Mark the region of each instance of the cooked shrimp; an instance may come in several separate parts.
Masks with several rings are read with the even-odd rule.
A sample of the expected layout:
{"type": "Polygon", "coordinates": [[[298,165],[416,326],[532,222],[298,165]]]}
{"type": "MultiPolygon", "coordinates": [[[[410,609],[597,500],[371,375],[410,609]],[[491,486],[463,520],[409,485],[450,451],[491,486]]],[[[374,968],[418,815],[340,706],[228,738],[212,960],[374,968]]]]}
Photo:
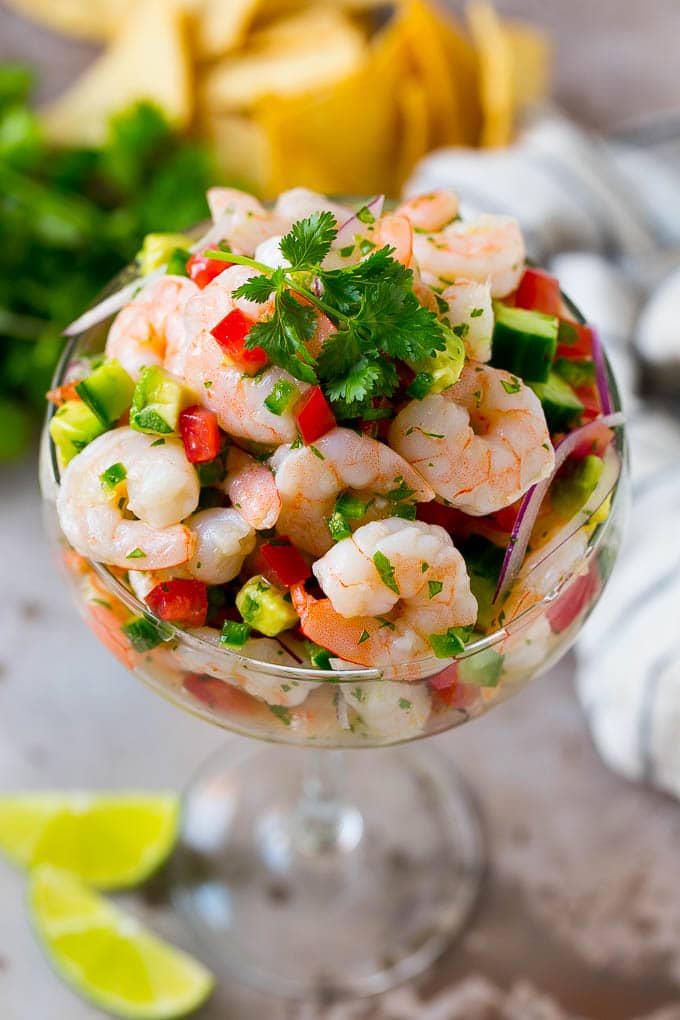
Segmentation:
{"type": "Polygon", "coordinates": [[[426,234],[416,233],[413,242],[415,258],[422,271],[444,282],[452,283],[459,277],[489,283],[492,297],[504,297],[516,288],[524,271],[525,252],[524,243],[517,221],[512,217],[496,215],[480,215],[474,220],[453,222],[439,231],[426,234]]]}
{"type": "Polygon", "coordinates": [[[390,428],[389,439],[391,446],[419,471],[439,497],[470,515],[481,516],[494,512],[516,501],[530,486],[549,475],[554,465],[554,453],[542,407],[536,395],[517,377],[501,370],[477,364],[467,364],[457,383],[440,394],[432,394],[410,403],[397,415],[390,428]]]}
{"type": "Polygon", "coordinates": [[[121,310],[112,324],[107,337],[105,352],[108,358],[116,358],[123,367],[134,379],[138,379],[143,368],[155,365],[161,365],[168,359],[174,358],[176,351],[181,348],[184,340],[184,324],[183,313],[189,299],[200,292],[198,286],[189,278],[167,275],[140,293],[136,298],[121,310]]]}
{"type": "Polygon", "coordinates": [[[326,196],[303,187],[296,187],[280,193],[274,207],[275,213],[289,224],[301,219],[307,218],[316,212],[329,211],[334,215],[338,227],[351,218],[353,213],[351,208],[333,201],[326,196]]]}
{"type": "Polygon", "coordinates": [[[166,437],[163,446],[154,446],[155,437],[124,427],[107,432],[93,441],[69,463],[63,474],[57,502],[60,523],[67,540],[81,555],[125,568],[143,565],[150,570],[159,570],[187,562],[194,552],[195,538],[190,529],[180,523],[197,508],[199,497],[199,484],[196,472],[187,459],[181,440],[166,437]],[[108,484],[101,477],[113,465],[122,467],[118,484],[108,484]],[[129,519],[124,512],[124,507],[138,519],[129,519]]]}
{"type": "Polygon", "coordinates": [[[277,522],[281,507],[281,499],[272,470],[269,466],[258,461],[248,454],[233,445],[227,452],[227,474],[223,484],[223,489],[244,520],[254,529],[261,530],[272,528],[277,522]]]}
{"type": "Polygon", "coordinates": [[[281,501],[281,510],[278,522],[279,531],[289,537],[294,544],[316,555],[322,555],[333,544],[326,521],[333,511],[335,498],[344,490],[381,495],[394,499],[401,497],[407,501],[428,501],[433,498],[432,490],[417,472],[386,444],[344,428],[335,428],[311,445],[297,448],[283,447],[276,451],[271,460],[281,501]]]}
{"type": "Polygon", "coordinates": [[[458,197],[455,192],[441,189],[417,196],[401,204],[396,211],[397,215],[408,218],[416,230],[431,232],[439,231],[456,219],[459,213],[459,204],[458,197]]]}
{"type": "Polygon", "coordinates": [[[347,661],[374,667],[399,666],[416,658],[433,655],[429,637],[446,633],[449,628],[473,624],[477,615],[477,602],[472,594],[464,560],[443,528],[417,521],[390,518],[362,526],[350,537],[339,542],[314,564],[312,569],[327,598],[316,600],[300,584],[292,589],[293,605],[300,616],[303,634],[347,661]]]}
{"type": "Polygon", "coordinates": [[[237,510],[229,508],[211,508],[196,513],[185,520],[185,524],[195,537],[195,547],[193,555],[186,565],[189,575],[210,585],[224,584],[238,575],[246,557],[255,548],[255,531],[237,510]]]}
{"type": "Polygon", "coordinates": [[[207,200],[214,223],[222,222],[223,228],[223,240],[229,243],[237,253],[252,256],[257,246],[273,234],[284,234],[289,223],[274,212],[265,209],[255,197],[245,192],[233,188],[213,187],[207,191],[207,200]]]}
{"type": "Polygon", "coordinates": [[[369,235],[373,244],[380,248],[386,246],[394,249],[392,257],[408,268],[411,264],[413,253],[413,227],[409,219],[404,216],[393,214],[387,214],[377,221],[373,230],[369,235]]]}
{"type": "Polygon", "coordinates": [[[463,340],[468,358],[480,362],[488,362],[491,356],[491,344],[494,326],[494,318],[489,284],[461,278],[442,292],[441,297],[448,305],[447,317],[451,325],[459,334],[463,340]]]}
{"type": "Polygon", "coordinates": [[[272,313],[272,302],[260,304],[233,296],[233,291],[254,274],[248,267],[232,266],[218,276],[188,304],[185,315],[187,340],[181,355],[181,373],[189,385],[194,387],[204,405],[215,412],[220,426],[231,435],[269,445],[292,442],[296,434],[296,423],[291,409],[276,416],[263,403],[277,382],[285,380],[297,388],[300,394],[307,389],[306,384],[294,379],[282,369],[272,366],[252,377],[244,374],[243,368],[229,361],[223,350],[211,334],[211,330],[236,307],[254,321],[272,313]]]}
{"type": "Polygon", "coordinates": [[[426,684],[402,682],[391,680],[373,680],[367,682],[342,685],[341,691],[349,707],[355,711],[368,735],[388,738],[392,742],[403,740],[423,731],[430,715],[431,697],[426,684]]]}

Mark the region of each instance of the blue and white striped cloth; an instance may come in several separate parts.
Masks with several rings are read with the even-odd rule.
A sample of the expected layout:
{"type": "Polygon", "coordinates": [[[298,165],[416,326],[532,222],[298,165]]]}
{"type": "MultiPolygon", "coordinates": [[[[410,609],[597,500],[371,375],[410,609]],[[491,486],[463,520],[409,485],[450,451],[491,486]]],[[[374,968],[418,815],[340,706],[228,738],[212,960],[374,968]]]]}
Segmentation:
{"type": "Polygon", "coordinates": [[[585,628],[578,646],[577,688],[597,747],[607,764],[632,780],[649,782],[680,798],[680,425],[668,408],[668,399],[680,408],[680,120],[650,120],[613,139],[590,136],[553,109],[534,114],[515,145],[503,150],[439,150],[421,161],[405,188],[406,195],[448,186],[460,193],[464,215],[490,210],[516,216],[522,224],[530,257],[551,268],[589,321],[597,324],[620,385],[629,425],[634,500],[628,535],[605,598],[585,628]],[[640,393],[640,353],[644,364],[645,396],[640,393]],[[665,405],[649,387],[650,382],[664,390],[665,405]]]}

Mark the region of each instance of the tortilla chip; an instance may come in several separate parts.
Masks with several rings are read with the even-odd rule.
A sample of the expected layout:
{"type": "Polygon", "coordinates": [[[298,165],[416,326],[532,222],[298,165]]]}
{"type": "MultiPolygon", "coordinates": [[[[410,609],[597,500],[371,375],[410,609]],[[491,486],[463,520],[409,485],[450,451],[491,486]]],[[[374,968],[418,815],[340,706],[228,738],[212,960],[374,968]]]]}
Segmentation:
{"type": "Polygon", "coordinates": [[[331,11],[311,10],[294,21],[298,24],[304,20],[304,29],[287,34],[285,24],[279,26],[279,34],[274,34],[274,25],[263,34],[263,43],[258,45],[256,36],[253,48],[242,55],[235,55],[219,62],[205,76],[202,93],[206,106],[215,111],[236,111],[250,108],[270,94],[289,96],[307,92],[312,93],[340,81],[355,71],[363,60],[365,49],[365,38],[344,16],[331,11]],[[280,44],[283,37],[288,45],[280,44]]]}
{"type": "Polygon", "coordinates": [[[479,90],[483,119],[480,144],[485,147],[502,146],[510,143],[512,136],[516,104],[514,86],[513,60],[508,37],[494,8],[483,0],[476,0],[467,7],[467,16],[479,61],[479,90]]]}
{"type": "Polygon", "coordinates": [[[7,0],[8,5],[27,18],[64,34],[91,40],[104,40],[112,37],[123,23],[135,6],[135,0],[7,0]]]}
{"type": "Polygon", "coordinates": [[[479,71],[477,54],[469,39],[463,34],[458,25],[453,19],[441,19],[439,28],[442,44],[447,55],[448,64],[452,72],[456,109],[455,116],[450,125],[446,144],[469,146],[477,146],[482,125],[482,114],[479,93],[479,71]]]}
{"type": "Polygon", "coordinates": [[[121,33],[109,47],[62,96],[42,110],[46,134],[54,143],[96,145],[105,140],[110,115],[137,100],[147,99],[161,107],[172,124],[180,128],[188,124],[192,111],[192,90],[183,14],[162,0],[143,0],[134,9],[123,25],[121,33]]]}
{"type": "Polygon", "coordinates": [[[272,159],[269,140],[263,128],[248,116],[236,114],[209,115],[202,126],[203,132],[215,147],[216,157],[220,170],[231,183],[259,194],[266,190],[272,173],[272,159]]]}
{"type": "Polygon", "coordinates": [[[542,101],[549,91],[551,47],[545,35],[528,25],[507,20],[504,25],[512,55],[513,67],[513,81],[515,98],[518,106],[542,101]]]}
{"type": "Polygon", "coordinates": [[[259,0],[182,0],[182,6],[186,8],[190,19],[192,43],[199,59],[211,59],[228,53],[243,45],[252,21],[259,5],[259,0]]]}
{"type": "Polygon", "coordinates": [[[403,183],[409,176],[417,161],[425,155],[428,150],[428,97],[424,85],[414,74],[401,81],[397,95],[397,103],[399,119],[398,132],[398,149],[396,167],[396,189],[400,192],[403,183]]]}

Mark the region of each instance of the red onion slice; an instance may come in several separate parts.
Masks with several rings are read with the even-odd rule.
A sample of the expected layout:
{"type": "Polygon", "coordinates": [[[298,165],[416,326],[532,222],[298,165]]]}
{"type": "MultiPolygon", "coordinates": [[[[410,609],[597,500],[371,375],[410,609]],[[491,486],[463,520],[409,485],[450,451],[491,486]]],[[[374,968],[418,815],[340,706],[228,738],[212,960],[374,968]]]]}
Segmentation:
{"type": "Polygon", "coordinates": [[[595,368],[596,383],[603,414],[610,415],[613,411],[613,402],[610,390],[606,366],[601,342],[597,331],[591,327],[592,343],[592,357],[595,368]]]}
{"type": "MultiPolygon", "coordinates": [[[[336,250],[345,246],[353,242],[356,234],[361,232],[366,225],[355,214],[342,224],[339,229],[332,246],[336,250]]],[[[378,220],[382,214],[385,197],[384,195],[379,195],[366,204],[365,208],[368,209],[375,219],[378,220]]]]}
{"type": "MultiPolygon", "coordinates": [[[[164,264],[145,276],[138,276],[118,291],[103,300],[88,310],[70,324],[62,333],[66,336],[73,336],[88,330],[121,310],[135,295],[138,291],[146,288],[159,279],[165,273],[166,265],[164,264]]],[[[197,252],[222,240],[224,236],[229,214],[224,214],[188,249],[193,253],[197,252]]]]}
{"type": "Polygon", "coordinates": [[[501,569],[493,601],[506,594],[521,568],[536,520],[546,494],[557,472],[569,456],[582,442],[587,441],[591,432],[596,432],[595,426],[605,425],[611,428],[622,426],[626,418],[620,411],[594,420],[568,434],[561,441],[555,449],[555,463],[551,475],[528,490],[523,499],[512,531],[501,569]]]}

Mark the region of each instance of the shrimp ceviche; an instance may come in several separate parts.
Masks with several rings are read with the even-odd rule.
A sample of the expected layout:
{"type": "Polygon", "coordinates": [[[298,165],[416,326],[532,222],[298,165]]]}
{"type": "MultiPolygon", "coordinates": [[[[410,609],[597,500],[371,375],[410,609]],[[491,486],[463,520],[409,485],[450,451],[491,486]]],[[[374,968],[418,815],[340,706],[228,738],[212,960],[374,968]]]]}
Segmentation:
{"type": "MultiPolygon", "coordinates": [[[[233,669],[237,693],[285,718],[290,709],[313,702],[330,671],[372,669],[387,680],[353,684],[345,693],[344,718],[393,733],[422,730],[436,695],[451,701],[451,662],[463,677],[466,647],[517,618],[568,577],[583,558],[590,534],[606,519],[618,471],[613,410],[596,334],[574,317],[552,275],[526,264],[522,233],[514,218],[495,214],[461,220],[456,194],[440,191],[417,197],[386,213],[381,198],[354,209],[299,187],[281,195],[269,209],[244,192],[216,187],[208,196],[214,223],[205,245],[177,235],[148,237],[142,252],[138,285],[110,324],[102,354],[74,362],[65,383],[48,395],[56,406],[49,428],[60,468],[57,508],[61,531],[94,592],[98,628],[109,628],[108,645],[147,655],[170,648],[186,658],[185,690],[213,684],[223,658],[300,666],[321,672],[303,688],[233,669]],[[106,612],[101,573],[87,573],[92,561],[103,565],[144,605],[144,613],[106,612]],[[177,650],[177,627],[196,637],[204,653],[177,650]],[[434,677],[428,688],[410,681],[434,677]]],[[[510,648],[468,671],[464,682],[477,690],[499,686],[499,656],[511,673],[510,648]]],[[[547,654],[538,628],[539,658],[547,654]]]]}

